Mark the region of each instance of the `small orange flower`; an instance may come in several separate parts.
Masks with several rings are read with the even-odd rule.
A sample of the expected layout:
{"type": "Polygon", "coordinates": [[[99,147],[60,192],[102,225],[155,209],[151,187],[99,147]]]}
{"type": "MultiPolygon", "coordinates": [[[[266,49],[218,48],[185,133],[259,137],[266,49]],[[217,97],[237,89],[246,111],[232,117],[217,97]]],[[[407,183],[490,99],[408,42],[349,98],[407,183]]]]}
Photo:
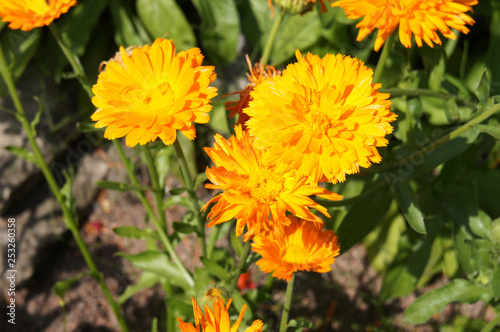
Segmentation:
{"type": "MultiPolygon", "coordinates": [[[[246,310],[246,305],[243,305],[237,320],[231,328],[230,316],[228,312],[232,299],[229,299],[226,306],[222,299],[214,299],[213,310],[207,305],[205,305],[205,314],[204,314],[194,298],[192,300],[196,329],[192,323],[185,323],[182,319],[178,318],[179,324],[179,328],[184,332],[200,332],[200,327],[202,332],[237,332],[243,318],[244,313],[246,310]]],[[[244,331],[247,332],[260,332],[264,326],[261,320],[255,320],[251,326],[244,331]]]]}
{"type": "Polygon", "coordinates": [[[256,263],[265,274],[273,271],[273,277],[290,281],[294,272],[299,271],[311,271],[321,273],[329,272],[336,256],[338,256],[340,248],[337,242],[337,237],[332,231],[326,230],[322,230],[322,224],[318,223],[313,223],[291,217],[293,219],[291,224],[285,227],[283,235],[279,236],[275,234],[255,236],[252,249],[263,257],[256,263]]]}
{"type": "Polygon", "coordinates": [[[48,26],[55,19],[59,18],[61,14],[66,13],[70,7],[75,6],[77,2],[76,0],[0,0],[0,16],[3,22],[10,22],[9,28],[14,29],[20,29],[24,31],[29,31],[37,27],[48,26]]]}
{"type": "Polygon", "coordinates": [[[309,183],[314,185],[319,181],[325,179],[333,183],[345,180],[345,175],[359,172],[359,167],[370,167],[371,163],[382,161],[376,147],[387,146],[386,135],[392,132],[391,122],[395,120],[396,115],[390,111],[391,101],[387,100],[390,95],[377,92],[381,84],[372,84],[373,71],[365,66],[362,61],[345,56],[328,54],[322,58],[309,53],[304,57],[297,49],[296,54],[298,62],[287,66],[282,75],[267,80],[255,87],[251,94],[252,100],[244,111],[251,117],[246,124],[251,135],[256,137],[254,144],[255,148],[268,148],[271,155],[298,170],[300,174],[309,176],[309,183]]]}
{"type": "Polygon", "coordinates": [[[212,106],[209,100],[216,95],[217,88],[208,86],[216,77],[213,66],[202,66],[203,55],[197,47],[176,54],[174,43],[170,40],[164,40],[159,38],[153,44],[133,49],[130,56],[123,47],[120,48],[121,58],[108,62],[104,71],[99,74],[98,81],[93,87],[94,97],[91,102],[99,109],[90,117],[96,122],[95,128],[107,127],[103,137],[110,139],[120,138],[126,135],[126,144],[132,147],[138,144],[143,145],[160,137],[167,146],[176,140],[176,131],[180,130],[188,139],[194,139],[196,135],[194,123],[207,123],[212,106]]]}
{"type": "Polygon", "coordinates": [[[341,0],[332,4],[332,7],[342,7],[349,19],[357,19],[363,16],[363,20],[356,25],[359,29],[357,40],[361,41],[377,27],[378,31],[374,49],[378,51],[390,34],[399,26],[399,37],[402,44],[407,48],[411,47],[412,33],[419,47],[423,46],[422,40],[432,48],[434,43],[441,45],[441,41],[436,31],[440,31],[444,37],[451,39],[457,38],[451,29],[455,29],[466,34],[470,31],[465,25],[474,25],[474,20],[465,13],[472,10],[471,6],[478,4],[478,0],[359,0],[341,0]]]}
{"type": "Polygon", "coordinates": [[[249,116],[241,110],[247,107],[250,100],[252,100],[250,93],[255,87],[270,77],[282,74],[280,70],[276,70],[274,66],[268,65],[265,66],[260,62],[256,64],[253,67],[247,54],[246,57],[250,72],[246,74],[250,82],[245,89],[225,95],[224,97],[231,95],[239,95],[240,100],[226,102],[225,105],[226,109],[231,112],[228,117],[233,118],[237,115],[239,115],[236,125],[240,125],[245,126],[245,122],[249,119],[249,116]]]}
{"type": "Polygon", "coordinates": [[[201,210],[205,210],[210,204],[215,203],[207,217],[210,221],[208,227],[228,221],[233,218],[237,218],[236,235],[240,237],[246,225],[248,230],[244,237],[245,242],[255,234],[273,232],[280,233],[283,227],[291,222],[286,215],[287,210],[301,218],[312,221],[319,222],[323,221],[308,209],[313,208],[329,217],[328,210],[307,196],[315,195],[332,200],[339,200],[342,196],[320,187],[306,184],[307,178],[299,175],[289,164],[279,162],[275,163],[269,162],[265,149],[255,149],[252,145],[253,139],[239,126],[235,126],[235,135],[228,140],[217,134],[215,140],[214,148],[204,148],[205,152],[209,155],[216,167],[207,168],[206,173],[212,184],[207,184],[206,188],[223,190],[223,192],[210,200],[201,210]]]}

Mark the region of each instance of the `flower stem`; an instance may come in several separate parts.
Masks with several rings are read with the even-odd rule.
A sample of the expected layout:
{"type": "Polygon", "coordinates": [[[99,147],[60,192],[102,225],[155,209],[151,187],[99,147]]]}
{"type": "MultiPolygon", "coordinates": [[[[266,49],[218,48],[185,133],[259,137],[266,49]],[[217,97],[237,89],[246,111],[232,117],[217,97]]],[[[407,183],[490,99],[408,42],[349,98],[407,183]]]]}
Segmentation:
{"type": "Polygon", "coordinates": [[[499,314],[485,326],[483,328],[481,331],[482,332],[488,332],[493,331],[493,330],[500,321],[500,312],[499,314]]]}
{"type": "Polygon", "coordinates": [[[43,156],[35,138],[35,132],[28,121],[26,114],[18,95],[11,75],[6,62],[2,46],[0,44],[0,72],[7,86],[15,107],[17,113],[17,117],[26,133],[29,142],[32,149],[36,164],[41,170],[46,180],[62,211],[65,224],[72,234],[83,257],[87,265],[111,306],[122,331],[128,331],[126,324],[119,307],[112,294],[105,282],[102,274],[98,269],[89,252],[79,232],[77,218],[73,211],[68,205],[50,169],[43,156]]]}
{"type": "MultiPolygon", "coordinates": [[[[145,208],[155,227],[157,231],[160,238],[160,241],[173,260],[179,270],[184,276],[190,285],[194,287],[194,281],[190,273],[189,273],[177,254],[172,244],[161,223],[158,219],[148,200],[146,198],[143,192],[136,191],[137,196],[145,208]]],[[[122,161],[124,164],[128,174],[130,180],[133,185],[139,185],[139,183],[133,169],[133,167],[130,161],[126,156],[122,147],[119,141],[115,139],[113,141],[114,145],[118,152],[122,161]]]]}
{"type": "Polygon", "coordinates": [[[230,294],[234,291],[237,285],[237,280],[238,282],[239,277],[243,271],[245,264],[250,252],[251,247],[251,243],[250,240],[246,242],[241,253],[239,263],[236,271],[236,275],[233,278],[230,284],[229,291],[230,294]]]}
{"type": "Polygon", "coordinates": [[[376,67],[374,72],[373,81],[373,82],[378,83],[379,81],[385,66],[385,63],[392,48],[395,38],[396,33],[394,31],[387,39],[384,46],[376,67]]]}
{"type": "Polygon", "coordinates": [[[287,328],[289,314],[292,297],[294,281],[295,277],[295,272],[292,276],[291,280],[288,282],[286,292],[286,296],[282,314],[279,332],[285,332],[287,328]]]}
{"type": "Polygon", "coordinates": [[[267,41],[261,59],[262,65],[266,65],[269,59],[276,37],[285,14],[285,11],[280,10],[277,15],[275,19],[267,41]]]}
{"type": "Polygon", "coordinates": [[[49,25],[50,30],[57,41],[59,45],[65,56],[70,63],[74,71],[77,78],[88,95],[91,100],[94,95],[92,91],[91,85],[80,62],[78,57],[67,47],[58,29],[54,23],[49,25]]]}
{"type": "Polygon", "coordinates": [[[148,145],[143,145],[143,151],[148,169],[151,179],[153,192],[155,197],[157,208],[157,212],[160,219],[160,222],[165,232],[167,231],[167,222],[164,209],[163,210],[164,191],[161,189],[158,176],[157,169],[154,162],[150,149],[148,145]]]}
{"type": "Polygon", "coordinates": [[[193,180],[184,154],[181,146],[178,139],[176,139],[173,144],[181,167],[182,177],[183,175],[184,184],[187,190],[189,199],[190,199],[195,217],[197,222],[198,228],[198,236],[200,239],[201,245],[202,255],[206,257],[207,253],[205,234],[205,225],[203,220],[201,217],[201,213],[198,201],[196,194],[193,180]]]}

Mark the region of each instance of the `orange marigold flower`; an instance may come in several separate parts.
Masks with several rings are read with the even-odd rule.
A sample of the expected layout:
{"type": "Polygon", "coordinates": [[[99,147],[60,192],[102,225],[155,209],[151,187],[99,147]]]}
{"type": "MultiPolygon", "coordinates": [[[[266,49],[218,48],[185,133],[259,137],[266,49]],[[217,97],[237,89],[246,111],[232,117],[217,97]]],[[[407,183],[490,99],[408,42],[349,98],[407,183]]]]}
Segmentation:
{"type": "Polygon", "coordinates": [[[235,135],[228,140],[217,134],[215,140],[214,148],[204,148],[216,166],[206,169],[207,178],[213,183],[205,186],[211,189],[220,189],[224,191],[210,200],[201,210],[205,210],[211,203],[215,203],[207,217],[210,221],[208,227],[237,218],[236,233],[237,237],[241,235],[246,224],[247,231],[244,237],[245,242],[255,234],[274,232],[279,234],[284,226],[290,224],[290,220],[286,215],[287,210],[299,217],[310,221],[321,222],[322,220],[308,209],[313,208],[329,217],[328,210],[307,196],[315,195],[332,200],[338,200],[343,197],[318,186],[311,186],[306,183],[307,177],[298,175],[297,171],[288,164],[280,162],[271,163],[265,150],[252,147],[253,140],[241,126],[235,126],[235,135]]]}
{"type": "Polygon", "coordinates": [[[66,13],[70,7],[75,6],[77,2],[76,0],[0,0],[0,17],[2,18],[2,22],[10,22],[9,28],[14,29],[20,29],[24,31],[29,31],[37,27],[47,26],[55,19],[59,18],[61,14],[66,13]]]}
{"type": "Polygon", "coordinates": [[[96,121],[95,128],[107,127],[103,137],[110,139],[120,138],[126,135],[126,144],[132,147],[138,144],[143,145],[159,137],[167,146],[176,140],[176,129],[190,139],[194,139],[196,135],[194,123],[208,123],[211,109],[210,99],[216,96],[217,88],[208,86],[216,77],[213,66],[202,66],[203,55],[197,47],[176,54],[175,46],[172,41],[159,38],[153,44],[133,49],[130,57],[122,46],[120,49],[121,59],[110,61],[99,75],[97,83],[93,87],[94,97],[91,102],[98,108],[91,118],[96,121]]]}
{"type": "Polygon", "coordinates": [[[239,115],[236,125],[241,125],[245,126],[245,122],[249,119],[248,115],[241,111],[248,106],[248,104],[251,99],[250,92],[258,85],[270,77],[273,77],[277,75],[281,75],[281,71],[276,70],[274,66],[268,65],[264,66],[261,62],[257,63],[253,67],[247,54],[246,56],[246,60],[248,64],[250,72],[246,74],[250,82],[246,87],[246,88],[241,91],[234,92],[223,96],[224,97],[231,95],[239,95],[240,99],[237,101],[230,101],[225,103],[226,109],[231,112],[228,117],[233,118],[237,115],[239,115]]]}
{"type": "Polygon", "coordinates": [[[377,27],[378,31],[374,49],[378,51],[390,34],[399,26],[399,38],[402,44],[407,48],[411,47],[411,38],[413,33],[418,46],[422,48],[422,40],[432,48],[434,43],[441,45],[441,41],[436,31],[439,30],[444,37],[451,39],[457,38],[451,29],[455,29],[466,34],[470,31],[465,25],[471,25],[475,23],[473,19],[465,13],[472,10],[471,6],[478,4],[478,0],[404,0],[341,0],[332,4],[333,7],[342,7],[349,19],[365,18],[355,26],[360,29],[356,40],[361,41],[377,27]]]}
{"type": "Polygon", "coordinates": [[[255,236],[252,249],[263,257],[256,263],[265,274],[274,271],[271,276],[290,281],[294,272],[299,271],[312,271],[320,273],[324,273],[330,271],[336,256],[338,256],[340,248],[337,242],[337,237],[331,230],[322,230],[322,224],[318,223],[313,223],[291,217],[294,219],[290,225],[285,227],[283,235],[279,236],[275,234],[255,236]]]}
{"type": "MultiPolygon", "coordinates": [[[[222,299],[215,299],[212,310],[208,305],[205,305],[205,312],[204,314],[193,297],[192,300],[196,329],[192,323],[185,323],[182,319],[178,318],[179,324],[179,328],[184,332],[200,332],[200,327],[202,332],[237,332],[241,323],[245,311],[247,306],[243,305],[237,320],[231,328],[230,316],[228,312],[232,299],[229,299],[226,306],[222,299]]],[[[261,320],[255,320],[251,326],[244,331],[247,332],[260,332],[264,326],[261,320]]]]}
{"type": "Polygon", "coordinates": [[[359,167],[369,167],[372,162],[379,163],[381,159],[376,147],[386,146],[388,141],[383,137],[393,131],[389,122],[394,121],[397,116],[390,111],[391,102],[387,99],[390,95],[377,92],[381,84],[372,84],[373,71],[365,66],[362,61],[340,55],[327,54],[323,58],[309,53],[304,58],[297,49],[296,54],[298,62],[290,65],[283,71],[283,75],[271,78],[256,87],[251,94],[253,100],[244,111],[251,117],[247,124],[250,134],[256,137],[254,144],[256,148],[269,148],[269,153],[287,163],[309,177],[309,183],[314,184],[321,180],[325,179],[333,183],[345,180],[345,175],[359,172],[359,167]]]}

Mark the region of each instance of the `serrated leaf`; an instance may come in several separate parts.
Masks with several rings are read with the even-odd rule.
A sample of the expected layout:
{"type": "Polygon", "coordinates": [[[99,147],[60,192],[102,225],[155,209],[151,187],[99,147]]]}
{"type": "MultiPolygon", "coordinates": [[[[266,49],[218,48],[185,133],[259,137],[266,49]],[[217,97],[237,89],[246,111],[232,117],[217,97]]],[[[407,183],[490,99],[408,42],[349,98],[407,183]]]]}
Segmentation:
{"type": "Polygon", "coordinates": [[[196,46],[196,39],[192,28],[181,9],[174,0],[138,0],[136,3],[137,12],[145,27],[154,38],[165,38],[173,40],[178,51],[184,51],[196,46]]]}
{"type": "Polygon", "coordinates": [[[140,185],[134,185],[125,183],[121,183],[109,181],[97,181],[97,184],[99,188],[104,189],[108,189],[115,190],[123,192],[131,190],[134,191],[145,191],[150,189],[149,187],[140,185]]]}
{"type": "Polygon", "coordinates": [[[123,257],[131,262],[135,266],[144,271],[149,271],[167,279],[174,284],[181,287],[187,292],[192,292],[192,286],[180,270],[172,263],[167,255],[161,252],[155,251],[145,251],[135,255],[120,252],[116,255],[123,257]]]}
{"type": "Polygon", "coordinates": [[[213,260],[206,257],[201,257],[200,259],[205,268],[207,268],[209,272],[213,275],[218,277],[221,281],[225,281],[228,277],[228,272],[217,263],[213,260]]]}
{"type": "Polygon", "coordinates": [[[122,305],[131,297],[138,292],[144,289],[153,287],[155,284],[163,282],[164,278],[154,273],[146,271],[143,271],[140,276],[138,281],[135,284],[127,286],[122,294],[118,298],[118,305],[122,305]]]}
{"type": "Polygon", "coordinates": [[[201,19],[200,36],[200,40],[207,55],[213,61],[218,65],[224,65],[233,62],[237,54],[237,45],[240,32],[239,16],[235,4],[233,0],[220,0],[216,1],[196,0],[192,0],[193,5],[195,6],[201,19]]]}
{"type": "Polygon", "coordinates": [[[7,150],[18,157],[22,158],[28,161],[33,163],[38,166],[38,163],[34,154],[34,153],[22,147],[8,146],[4,148],[7,150]]]}
{"type": "Polygon", "coordinates": [[[411,324],[421,324],[426,322],[436,313],[443,311],[446,305],[454,302],[469,303],[474,303],[480,300],[487,301],[490,296],[488,291],[483,287],[478,286],[471,282],[463,279],[455,279],[448,284],[440,288],[434,289],[424,294],[412,303],[405,311],[403,317],[404,321],[411,324]]]}
{"type": "Polygon", "coordinates": [[[118,226],[120,227],[113,228],[113,232],[118,235],[128,238],[144,239],[148,238],[155,239],[159,239],[158,235],[154,230],[150,229],[140,229],[134,226],[118,226]]]}
{"type": "Polygon", "coordinates": [[[418,233],[422,234],[426,234],[426,229],[423,215],[415,194],[412,189],[407,182],[400,181],[396,179],[395,181],[391,181],[392,187],[394,190],[395,196],[400,207],[409,225],[418,233]]]}

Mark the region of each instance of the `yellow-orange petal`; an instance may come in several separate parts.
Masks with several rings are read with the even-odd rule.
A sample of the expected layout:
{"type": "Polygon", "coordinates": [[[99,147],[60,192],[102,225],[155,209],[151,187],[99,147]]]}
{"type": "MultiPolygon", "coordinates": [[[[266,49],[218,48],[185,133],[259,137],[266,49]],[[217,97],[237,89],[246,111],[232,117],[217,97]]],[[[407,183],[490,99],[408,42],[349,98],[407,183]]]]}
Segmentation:
{"type": "Polygon", "coordinates": [[[207,123],[209,119],[208,113],[213,108],[209,101],[216,95],[217,88],[209,86],[216,77],[213,66],[202,66],[203,57],[199,49],[195,48],[187,51],[176,53],[173,41],[159,38],[153,44],[133,49],[131,54],[122,47],[120,51],[120,57],[116,57],[107,63],[105,71],[100,72],[97,83],[93,87],[94,97],[91,102],[98,108],[91,118],[99,128],[106,127],[105,138],[114,139],[126,136],[126,144],[132,147],[138,144],[142,145],[159,138],[168,146],[176,140],[178,130],[189,139],[194,139],[196,135],[194,123],[207,123]]]}

